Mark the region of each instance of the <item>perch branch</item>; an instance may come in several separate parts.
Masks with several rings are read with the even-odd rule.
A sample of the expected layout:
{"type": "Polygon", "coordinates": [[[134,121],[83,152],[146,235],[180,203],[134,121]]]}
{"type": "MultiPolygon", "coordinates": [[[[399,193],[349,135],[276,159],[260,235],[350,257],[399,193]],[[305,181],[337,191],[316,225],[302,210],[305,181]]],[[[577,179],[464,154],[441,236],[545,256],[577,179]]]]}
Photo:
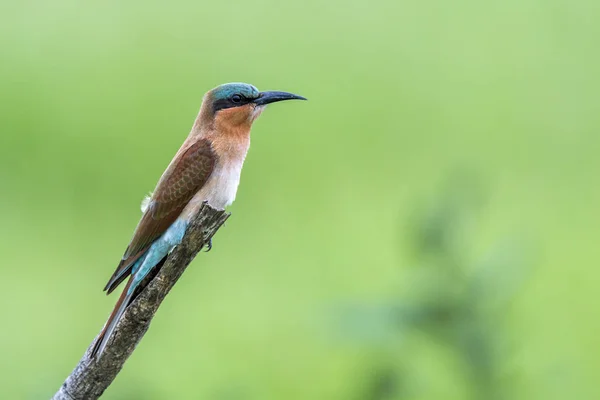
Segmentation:
{"type": "Polygon", "coordinates": [[[105,390],[113,381],[148,329],[151,322],[160,305],[171,289],[197,254],[212,237],[228,218],[230,214],[216,210],[204,203],[199,213],[191,222],[180,245],[176,247],[166,260],[156,275],[138,295],[125,311],[118,324],[103,353],[95,359],[89,357],[94,341],[89,347],[75,368],[54,396],[52,400],[91,400],[99,398],[105,390]]]}

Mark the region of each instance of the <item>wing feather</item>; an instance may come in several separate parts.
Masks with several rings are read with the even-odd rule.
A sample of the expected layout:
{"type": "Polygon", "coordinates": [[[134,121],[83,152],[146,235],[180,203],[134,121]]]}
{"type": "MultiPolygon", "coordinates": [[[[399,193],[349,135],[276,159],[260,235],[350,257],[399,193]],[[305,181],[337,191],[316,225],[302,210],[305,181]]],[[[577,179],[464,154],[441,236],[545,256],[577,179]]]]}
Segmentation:
{"type": "Polygon", "coordinates": [[[138,225],[117,269],[104,289],[110,293],[128,276],[134,263],[156,239],[162,235],[177,218],[192,198],[204,185],[213,171],[216,160],[216,156],[209,141],[203,139],[192,144],[175,160],[170,165],[161,178],[138,225]]]}

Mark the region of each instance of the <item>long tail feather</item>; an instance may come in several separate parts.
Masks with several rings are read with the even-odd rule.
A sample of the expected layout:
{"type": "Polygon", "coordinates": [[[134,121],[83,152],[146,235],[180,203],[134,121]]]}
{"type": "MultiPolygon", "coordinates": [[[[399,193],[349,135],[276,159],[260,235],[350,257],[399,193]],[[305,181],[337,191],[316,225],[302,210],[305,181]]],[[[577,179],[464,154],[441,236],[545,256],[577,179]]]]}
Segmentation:
{"type": "Polygon", "coordinates": [[[114,290],[119,283],[129,276],[130,278],[115,306],[109,318],[94,345],[91,352],[91,357],[102,354],[117,324],[127,307],[132,301],[140,290],[145,286],[158,270],[171,250],[180,243],[187,227],[187,221],[183,220],[178,220],[172,224],[164,234],[151,245],[149,249],[133,256],[126,260],[122,260],[117,270],[105,288],[110,293],[114,290]]]}
{"type": "Polygon", "coordinates": [[[104,350],[108,341],[112,334],[120,318],[132,299],[134,294],[134,290],[129,290],[135,278],[131,276],[116,304],[104,327],[98,337],[91,352],[91,358],[101,354],[104,350]]]}

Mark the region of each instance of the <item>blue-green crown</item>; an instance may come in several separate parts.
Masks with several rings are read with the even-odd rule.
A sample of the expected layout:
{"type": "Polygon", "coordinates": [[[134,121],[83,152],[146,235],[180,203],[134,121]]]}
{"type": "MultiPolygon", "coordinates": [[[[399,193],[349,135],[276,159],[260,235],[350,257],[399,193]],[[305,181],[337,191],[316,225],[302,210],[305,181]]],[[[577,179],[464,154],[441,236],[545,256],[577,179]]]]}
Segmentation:
{"type": "Polygon", "coordinates": [[[213,98],[215,101],[228,99],[235,94],[238,94],[242,96],[247,99],[256,99],[259,94],[259,90],[255,86],[245,83],[239,83],[229,83],[223,84],[219,86],[212,90],[213,98]]]}

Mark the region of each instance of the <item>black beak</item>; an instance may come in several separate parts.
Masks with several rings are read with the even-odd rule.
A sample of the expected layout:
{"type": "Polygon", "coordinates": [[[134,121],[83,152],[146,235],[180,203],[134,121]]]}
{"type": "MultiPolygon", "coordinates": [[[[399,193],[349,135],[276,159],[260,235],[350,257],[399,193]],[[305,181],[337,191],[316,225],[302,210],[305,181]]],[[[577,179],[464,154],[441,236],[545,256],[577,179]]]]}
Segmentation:
{"type": "Polygon", "coordinates": [[[301,96],[290,93],[278,91],[266,91],[264,92],[260,92],[258,97],[253,102],[257,105],[261,106],[280,101],[297,99],[300,100],[308,100],[301,96]]]}

